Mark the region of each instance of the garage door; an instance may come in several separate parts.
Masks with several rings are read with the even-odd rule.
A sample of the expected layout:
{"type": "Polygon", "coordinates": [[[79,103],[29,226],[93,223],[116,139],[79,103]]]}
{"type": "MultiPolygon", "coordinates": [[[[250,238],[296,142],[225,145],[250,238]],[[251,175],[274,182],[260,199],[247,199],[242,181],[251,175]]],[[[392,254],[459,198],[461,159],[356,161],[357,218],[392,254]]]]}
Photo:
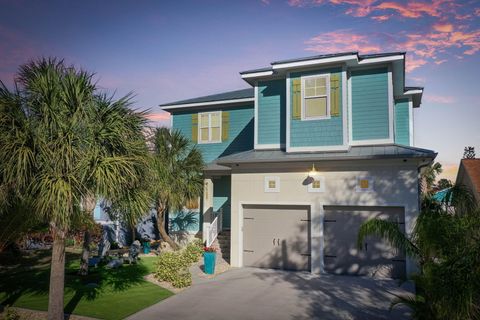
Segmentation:
{"type": "Polygon", "coordinates": [[[362,250],[357,250],[357,239],[358,231],[362,223],[372,218],[378,218],[396,222],[404,232],[405,228],[404,219],[404,209],[400,207],[369,207],[325,206],[324,230],[324,253],[325,271],[337,274],[345,274],[366,275],[378,277],[400,278],[405,276],[405,257],[403,252],[400,252],[381,239],[376,237],[368,237],[364,243],[362,250]]]}
{"type": "Polygon", "coordinates": [[[243,235],[243,262],[244,266],[248,266],[290,270],[310,270],[310,216],[309,209],[305,207],[291,206],[244,206],[243,211],[244,218],[243,235]]]}

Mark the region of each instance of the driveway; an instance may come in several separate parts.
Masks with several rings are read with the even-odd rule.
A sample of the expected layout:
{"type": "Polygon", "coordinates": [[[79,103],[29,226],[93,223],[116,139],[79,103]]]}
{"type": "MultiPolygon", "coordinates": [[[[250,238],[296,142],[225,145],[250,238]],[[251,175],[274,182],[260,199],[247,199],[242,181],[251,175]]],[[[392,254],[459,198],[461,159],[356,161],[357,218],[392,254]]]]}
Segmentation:
{"type": "Polygon", "coordinates": [[[141,320],[174,319],[276,319],[408,319],[408,310],[404,307],[396,308],[390,313],[389,306],[394,294],[406,293],[405,289],[399,288],[396,281],[390,280],[376,280],[362,277],[327,275],[314,275],[304,272],[292,272],[273,270],[249,268],[231,269],[213,279],[200,279],[190,288],[178,294],[133,315],[128,318],[141,320]]]}

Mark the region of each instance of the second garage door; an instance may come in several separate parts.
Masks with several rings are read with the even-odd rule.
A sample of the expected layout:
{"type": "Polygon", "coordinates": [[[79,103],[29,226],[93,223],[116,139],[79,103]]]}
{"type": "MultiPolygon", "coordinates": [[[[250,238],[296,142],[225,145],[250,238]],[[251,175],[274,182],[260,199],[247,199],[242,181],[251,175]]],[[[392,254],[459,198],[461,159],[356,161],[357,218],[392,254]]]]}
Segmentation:
{"type": "Polygon", "coordinates": [[[401,207],[362,207],[340,206],[325,206],[324,230],[324,247],[325,245],[324,253],[325,271],[337,274],[345,274],[366,275],[379,277],[400,278],[405,277],[405,257],[403,252],[400,252],[381,239],[376,237],[368,237],[362,245],[361,251],[357,247],[357,236],[361,224],[369,219],[376,218],[383,219],[397,223],[403,232],[405,231],[404,218],[404,209],[401,207]]]}
{"type": "Polygon", "coordinates": [[[250,205],[243,208],[244,223],[243,230],[243,262],[244,266],[291,270],[310,270],[310,215],[308,207],[290,206],[254,206],[250,205]]]}

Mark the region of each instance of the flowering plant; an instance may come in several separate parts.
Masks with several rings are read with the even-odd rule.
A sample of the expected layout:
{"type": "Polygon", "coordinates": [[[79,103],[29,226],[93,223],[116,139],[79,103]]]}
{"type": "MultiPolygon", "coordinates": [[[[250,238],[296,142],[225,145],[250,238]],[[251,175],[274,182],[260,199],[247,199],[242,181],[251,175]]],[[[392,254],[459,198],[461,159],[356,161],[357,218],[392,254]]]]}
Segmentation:
{"type": "Polygon", "coordinates": [[[205,246],[204,248],[204,252],[216,252],[217,250],[216,248],[212,246],[210,247],[205,246]]]}

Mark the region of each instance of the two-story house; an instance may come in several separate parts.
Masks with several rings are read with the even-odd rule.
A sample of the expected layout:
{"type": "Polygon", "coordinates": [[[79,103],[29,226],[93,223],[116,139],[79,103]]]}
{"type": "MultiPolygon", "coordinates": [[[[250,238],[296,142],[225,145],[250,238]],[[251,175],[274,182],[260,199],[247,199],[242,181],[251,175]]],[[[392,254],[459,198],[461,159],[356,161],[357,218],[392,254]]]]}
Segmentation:
{"type": "Polygon", "coordinates": [[[160,106],[172,115],[172,129],[179,130],[199,146],[206,161],[203,199],[201,203],[201,226],[204,239],[210,244],[221,230],[230,238],[230,264],[235,267],[249,266],[295,270],[309,270],[314,273],[364,274],[400,277],[414,270],[415,263],[378,238],[369,238],[359,250],[356,239],[359,227],[367,219],[378,217],[397,222],[407,233],[411,232],[419,209],[419,170],[435,159],[436,152],[414,147],[413,109],[420,107],[423,88],[405,86],[405,53],[401,52],[367,55],[360,55],[357,51],[272,62],[269,67],[240,72],[241,76],[252,88],[169,103],[160,106]]]}

